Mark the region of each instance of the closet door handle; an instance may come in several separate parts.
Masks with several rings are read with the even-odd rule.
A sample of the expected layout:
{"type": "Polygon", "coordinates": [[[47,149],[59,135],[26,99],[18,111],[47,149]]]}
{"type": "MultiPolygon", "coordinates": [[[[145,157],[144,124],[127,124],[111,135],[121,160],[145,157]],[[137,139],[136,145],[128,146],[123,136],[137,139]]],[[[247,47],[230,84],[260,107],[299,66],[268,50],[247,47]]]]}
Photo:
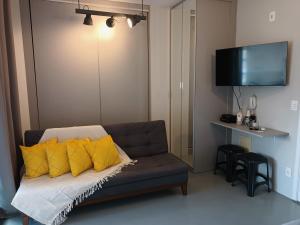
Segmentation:
{"type": "Polygon", "coordinates": [[[183,89],[183,82],[180,82],[179,84],[179,88],[182,89],[183,89]]]}

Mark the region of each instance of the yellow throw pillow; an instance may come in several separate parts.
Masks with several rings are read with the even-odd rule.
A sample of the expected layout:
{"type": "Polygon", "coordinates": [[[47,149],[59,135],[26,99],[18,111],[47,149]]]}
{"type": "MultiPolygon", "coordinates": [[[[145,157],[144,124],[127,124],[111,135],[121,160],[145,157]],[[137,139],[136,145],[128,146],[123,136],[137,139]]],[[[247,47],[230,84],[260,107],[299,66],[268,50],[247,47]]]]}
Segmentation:
{"type": "Polygon", "coordinates": [[[92,159],[94,165],[94,169],[98,172],[115,165],[119,164],[121,161],[118,150],[117,149],[110,135],[109,135],[95,141],[91,141],[90,143],[84,145],[92,159]]]}
{"type": "Polygon", "coordinates": [[[35,178],[43,175],[48,174],[49,170],[47,159],[46,150],[46,148],[50,145],[57,143],[57,138],[54,138],[39,144],[37,144],[31,147],[20,146],[20,148],[22,152],[23,159],[25,167],[25,176],[28,178],[35,178]]]}
{"type": "Polygon", "coordinates": [[[79,140],[71,142],[67,144],[67,152],[70,166],[71,170],[73,176],[77,176],[81,174],[83,172],[93,167],[93,165],[90,157],[84,146],[84,144],[88,144],[89,140],[84,139],[86,140],[79,140]]]}
{"type": "Polygon", "coordinates": [[[78,143],[76,142],[81,142],[85,144],[85,143],[90,141],[90,139],[88,138],[85,138],[81,139],[67,139],[62,142],[63,143],[68,143],[66,144],[75,142],[78,143]]]}
{"type": "Polygon", "coordinates": [[[70,172],[70,167],[68,159],[67,150],[67,144],[65,143],[56,143],[58,144],[53,144],[48,146],[46,150],[49,168],[49,176],[53,178],[56,177],[60,176],[69,172],[70,172]]]}

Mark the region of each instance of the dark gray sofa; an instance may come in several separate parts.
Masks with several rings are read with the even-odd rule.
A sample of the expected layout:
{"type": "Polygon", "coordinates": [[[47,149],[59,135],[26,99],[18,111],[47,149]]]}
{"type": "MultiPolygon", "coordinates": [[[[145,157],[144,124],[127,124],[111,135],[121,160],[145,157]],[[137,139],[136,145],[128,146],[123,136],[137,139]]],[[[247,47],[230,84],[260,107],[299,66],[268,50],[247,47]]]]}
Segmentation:
{"type": "MultiPolygon", "coordinates": [[[[82,205],[97,203],[113,199],[122,198],[165,189],[177,187],[181,187],[182,192],[185,196],[187,194],[188,172],[188,166],[169,153],[168,152],[168,148],[165,125],[164,121],[154,121],[152,122],[133,123],[104,126],[107,132],[112,136],[114,141],[133,159],[137,159],[138,163],[133,166],[129,166],[123,169],[121,173],[114,177],[104,184],[102,189],[98,191],[83,203],[82,205]]],[[[25,132],[25,146],[31,146],[38,143],[44,132],[42,129],[38,131],[29,131],[25,132]]]]}

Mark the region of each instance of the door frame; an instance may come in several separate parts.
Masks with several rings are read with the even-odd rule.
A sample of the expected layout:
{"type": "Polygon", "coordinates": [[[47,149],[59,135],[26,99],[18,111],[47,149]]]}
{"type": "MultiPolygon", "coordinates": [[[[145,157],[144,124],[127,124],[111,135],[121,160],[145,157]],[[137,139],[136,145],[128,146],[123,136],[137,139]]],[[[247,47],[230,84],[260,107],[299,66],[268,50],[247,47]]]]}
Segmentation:
{"type": "Polygon", "coordinates": [[[298,123],[297,136],[297,140],[295,157],[294,170],[293,187],[293,200],[300,202],[300,112],[298,112],[298,123]]]}

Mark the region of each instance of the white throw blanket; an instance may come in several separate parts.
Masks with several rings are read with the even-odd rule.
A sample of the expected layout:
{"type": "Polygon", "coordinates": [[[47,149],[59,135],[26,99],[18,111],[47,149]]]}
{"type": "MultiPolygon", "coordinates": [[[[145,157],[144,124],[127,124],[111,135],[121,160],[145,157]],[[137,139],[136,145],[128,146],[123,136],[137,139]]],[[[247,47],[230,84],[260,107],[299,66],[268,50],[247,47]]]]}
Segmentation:
{"type": "MultiPolygon", "coordinates": [[[[134,163],[119,146],[117,146],[119,151],[122,162],[101,172],[96,172],[92,169],[85,172],[77,177],[73,177],[70,173],[56,178],[50,178],[46,175],[33,179],[27,179],[23,177],[19,188],[11,204],[20,211],[39,222],[48,225],[58,225],[62,223],[67,219],[66,215],[71,211],[73,207],[79,204],[96,191],[102,188],[102,184],[109,180],[107,179],[119,173],[123,167],[134,163]]],[[[57,128],[51,129],[47,129],[41,138],[40,142],[56,137],[61,141],[72,138],[87,138],[96,139],[107,135],[107,133],[102,126],[87,126],[83,127],[57,128]]]]}

